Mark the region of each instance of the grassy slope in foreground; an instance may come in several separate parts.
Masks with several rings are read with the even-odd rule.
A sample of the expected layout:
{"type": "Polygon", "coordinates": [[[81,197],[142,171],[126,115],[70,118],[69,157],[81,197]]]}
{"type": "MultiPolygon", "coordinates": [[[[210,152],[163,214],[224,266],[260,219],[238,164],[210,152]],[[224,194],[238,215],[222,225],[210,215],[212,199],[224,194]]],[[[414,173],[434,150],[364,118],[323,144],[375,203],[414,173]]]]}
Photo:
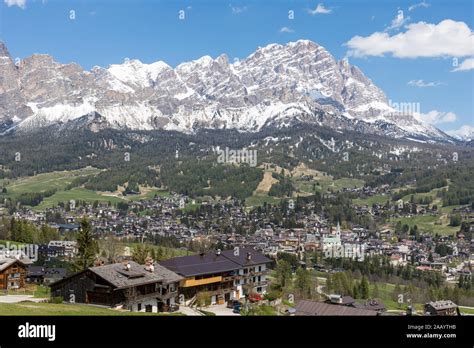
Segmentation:
{"type": "Polygon", "coordinates": [[[11,304],[0,303],[0,316],[71,316],[80,315],[103,316],[137,316],[150,315],[154,316],[161,315],[185,315],[180,313],[173,313],[169,314],[159,313],[145,313],[121,311],[111,309],[79,304],[61,304],[45,303],[23,302],[11,304]]]}

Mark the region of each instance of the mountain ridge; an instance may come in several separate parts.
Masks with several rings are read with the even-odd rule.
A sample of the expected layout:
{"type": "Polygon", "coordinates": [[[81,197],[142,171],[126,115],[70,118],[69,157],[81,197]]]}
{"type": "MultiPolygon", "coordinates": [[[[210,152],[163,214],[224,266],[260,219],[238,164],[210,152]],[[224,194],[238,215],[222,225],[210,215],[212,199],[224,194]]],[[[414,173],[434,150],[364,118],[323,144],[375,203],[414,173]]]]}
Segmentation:
{"type": "Polygon", "coordinates": [[[271,44],[259,48],[245,59],[230,63],[226,54],[214,58],[207,56],[172,67],[161,60],[147,65],[136,59],[104,68],[96,66],[89,71],[83,70],[77,63],[61,64],[48,55],[35,54],[15,64],[4,44],[0,42],[0,72],[3,77],[0,89],[0,122],[6,130],[24,131],[55,124],[65,124],[87,115],[100,115],[105,123],[112,128],[148,130],[159,129],[192,132],[199,128],[234,129],[245,132],[255,132],[266,126],[284,127],[299,122],[311,123],[396,137],[418,138],[430,141],[454,141],[451,137],[434,127],[416,120],[413,116],[398,112],[390,106],[384,93],[358,68],[349,64],[347,59],[338,61],[323,47],[309,40],[300,40],[283,45],[271,44]]]}

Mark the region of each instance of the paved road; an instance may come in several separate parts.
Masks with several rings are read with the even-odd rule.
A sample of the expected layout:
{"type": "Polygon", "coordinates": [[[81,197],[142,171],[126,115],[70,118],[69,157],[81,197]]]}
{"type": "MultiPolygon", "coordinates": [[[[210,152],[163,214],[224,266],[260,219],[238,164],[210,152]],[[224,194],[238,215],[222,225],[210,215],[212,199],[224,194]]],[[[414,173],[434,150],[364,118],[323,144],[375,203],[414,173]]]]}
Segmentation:
{"type": "Polygon", "coordinates": [[[203,308],[203,310],[214,313],[218,316],[237,316],[241,315],[237,313],[233,313],[233,309],[229,308],[224,304],[222,305],[212,305],[208,307],[203,308]]]}
{"type": "Polygon", "coordinates": [[[205,315],[201,313],[193,308],[185,306],[180,306],[179,311],[187,316],[202,316],[205,315]]]}
{"type": "Polygon", "coordinates": [[[0,303],[17,303],[23,301],[28,301],[39,302],[46,299],[42,298],[36,298],[31,295],[3,295],[1,296],[0,297],[0,303]]]}

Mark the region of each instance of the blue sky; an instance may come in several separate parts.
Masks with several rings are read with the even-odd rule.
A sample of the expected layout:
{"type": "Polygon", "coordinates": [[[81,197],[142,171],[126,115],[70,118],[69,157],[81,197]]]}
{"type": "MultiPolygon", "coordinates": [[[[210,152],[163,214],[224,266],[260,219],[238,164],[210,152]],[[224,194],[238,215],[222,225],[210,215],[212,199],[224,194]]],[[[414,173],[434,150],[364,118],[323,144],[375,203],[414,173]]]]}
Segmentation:
{"type": "Polygon", "coordinates": [[[13,58],[23,58],[35,53],[48,53],[61,63],[76,62],[88,70],[95,65],[105,66],[123,62],[124,58],[136,58],[147,63],[162,60],[173,66],[182,62],[208,55],[215,57],[224,52],[232,59],[246,57],[258,47],[276,42],[283,43],[300,39],[310,39],[325,47],[338,59],[348,56],[351,64],[356,65],[381,88],[393,102],[419,102],[423,118],[444,130],[455,130],[464,125],[474,127],[474,103],[473,99],[474,73],[473,2],[469,0],[415,0],[409,1],[369,0],[311,1],[305,0],[245,1],[201,0],[190,1],[150,0],[0,0],[0,39],[5,42],[13,58]],[[185,19],[181,20],[178,15],[184,10],[185,19]],[[289,11],[294,11],[294,19],[289,18],[289,11]],[[435,33],[430,39],[425,33],[435,33]],[[76,18],[71,19],[72,10],[76,18]]]}

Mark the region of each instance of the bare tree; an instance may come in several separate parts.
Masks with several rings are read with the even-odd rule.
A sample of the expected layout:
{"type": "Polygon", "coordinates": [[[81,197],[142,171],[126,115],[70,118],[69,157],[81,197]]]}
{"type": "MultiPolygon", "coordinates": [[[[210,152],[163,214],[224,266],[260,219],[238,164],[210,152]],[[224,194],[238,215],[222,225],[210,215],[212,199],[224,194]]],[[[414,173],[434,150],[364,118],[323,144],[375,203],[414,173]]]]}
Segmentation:
{"type": "Polygon", "coordinates": [[[102,254],[106,257],[108,262],[113,264],[116,260],[117,256],[119,256],[120,252],[120,245],[116,237],[112,236],[113,235],[109,235],[103,240],[101,240],[100,244],[100,248],[102,252],[102,254]]]}
{"type": "Polygon", "coordinates": [[[131,311],[133,305],[136,301],[138,297],[138,293],[135,287],[131,287],[124,290],[125,301],[124,305],[125,307],[130,309],[131,311]]]}

